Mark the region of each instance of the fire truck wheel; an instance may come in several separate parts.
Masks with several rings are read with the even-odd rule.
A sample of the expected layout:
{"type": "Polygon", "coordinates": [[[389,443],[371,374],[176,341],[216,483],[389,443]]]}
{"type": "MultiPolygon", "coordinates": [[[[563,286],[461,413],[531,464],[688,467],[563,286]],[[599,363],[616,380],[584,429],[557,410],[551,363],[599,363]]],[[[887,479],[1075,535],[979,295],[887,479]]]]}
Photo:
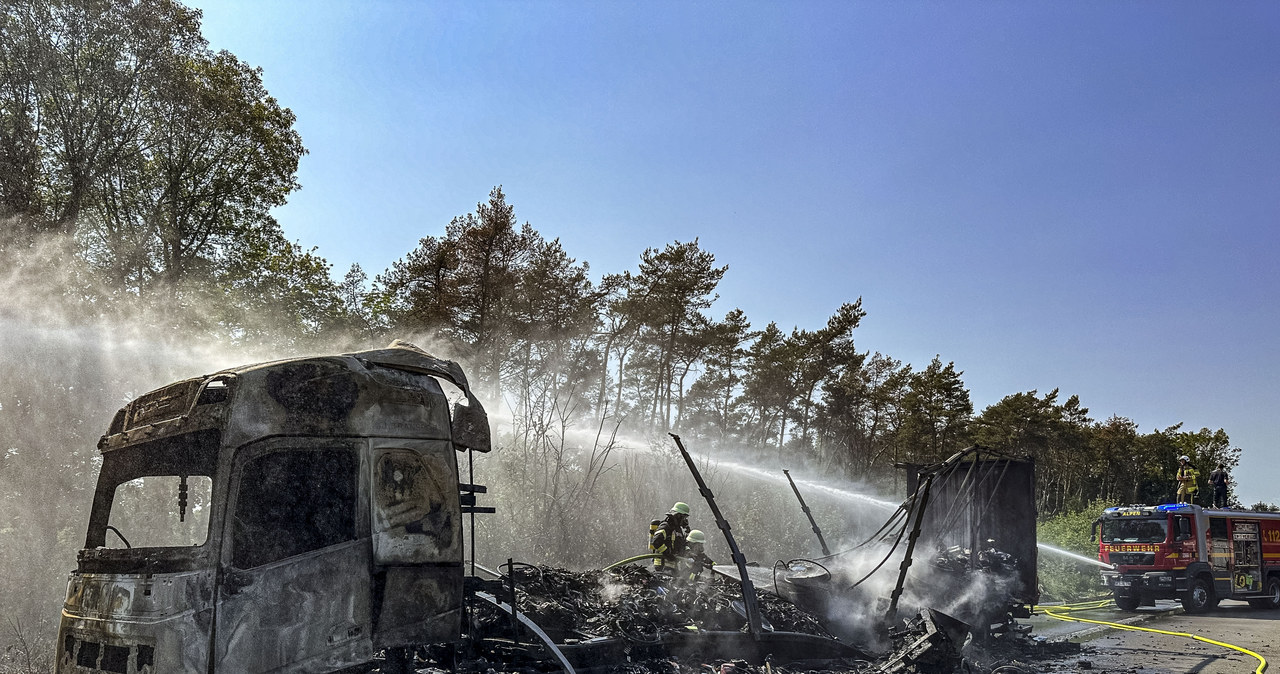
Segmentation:
{"type": "Polygon", "coordinates": [[[1212,585],[1205,576],[1199,576],[1192,580],[1190,586],[1180,599],[1186,613],[1198,613],[1211,609],[1217,604],[1212,585]]]}
{"type": "Polygon", "coordinates": [[[1124,611],[1136,611],[1140,605],[1141,601],[1140,597],[1136,595],[1115,595],[1115,602],[1118,608],[1124,611]]]}
{"type": "Polygon", "coordinates": [[[1266,596],[1248,599],[1248,602],[1251,607],[1271,610],[1280,609],[1280,577],[1273,575],[1268,577],[1266,588],[1266,596]]]}

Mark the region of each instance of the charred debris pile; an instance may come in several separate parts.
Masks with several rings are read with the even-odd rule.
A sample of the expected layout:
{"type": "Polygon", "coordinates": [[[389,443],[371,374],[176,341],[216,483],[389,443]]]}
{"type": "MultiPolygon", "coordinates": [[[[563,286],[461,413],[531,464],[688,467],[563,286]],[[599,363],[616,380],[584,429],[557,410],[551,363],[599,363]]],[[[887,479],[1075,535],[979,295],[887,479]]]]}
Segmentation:
{"type": "Polygon", "coordinates": [[[464,649],[446,652],[426,649],[419,652],[421,672],[538,672],[567,671],[548,650],[554,650],[577,671],[616,674],[687,674],[712,672],[716,674],[897,673],[1003,672],[1007,673],[1043,671],[1034,662],[1074,652],[1074,645],[1035,641],[1018,632],[977,645],[970,637],[971,625],[929,608],[887,632],[893,646],[888,652],[872,653],[839,645],[823,618],[769,592],[760,594],[759,608],[768,646],[756,649],[749,636],[741,586],[723,574],[670,590],[668,579],[637,565],[581,572],[516,563],[503,574],[489,585],[496,602],[475,604],[469,618],[469,636],[464,649]],[[515,595],[515,617],[498,594],[515,595]],[[529,623],[537,625],[542,634],[528,632],[529,623]]]}
{"type": "MultiPolygon", "coordinates": [[[[514,567],[517,607],[559,643],[572,644],[601,637],[620,637],[636,642],[657,641],[658,633],[677,631],[735,631],[742,627],[745,619],[741,586],[721,576],[670,590],[662,578],[639,566],[629,565],[606,571],[575,572],[551,567],[518,564],[514,567]]],[[[785,600],[765,593],[759,599],[762,620],[773,630],[832,638],[817,617],[785,600]]],[[[487,609],[475,617],[479,630],[510,616],[494,609],[487,609]]]]}
{"type": "MultiPolygon", "coordinates": [[[[747,564],[713,498],[691,461],[689,466],[733,553],[733,562],[694,582],[678,582],[637,565],[582,572],[510,562],[501,573],[480,567],[492,579],[471,578],[473,602],[469,611],[467,651],[421,663],[455,671],[730,672],[843,672],[916,673],[1044,671],[1042,666],[1022,663],[1065,656],[1079,647],[1036,640],[1014,618],[1027,616],[1036,599],[1034,529],[1033,510],[1022,507],[1032,502],[1033,464],[973,449],[936,466],[909,467],[914,473],[913,495],[872,538],[888,550],[884,560],[901,557],[897,568],[887,568],[884,575],[898,578],[890,593],[883,582],[872,588],[846,570],[830,571],[818,561],[798,560],[768,568],[747,564]],[[910,575],[913,556],[920,559],[910,575]]],[[[825,558],[838,561],[840,551],[825,558]]]]}

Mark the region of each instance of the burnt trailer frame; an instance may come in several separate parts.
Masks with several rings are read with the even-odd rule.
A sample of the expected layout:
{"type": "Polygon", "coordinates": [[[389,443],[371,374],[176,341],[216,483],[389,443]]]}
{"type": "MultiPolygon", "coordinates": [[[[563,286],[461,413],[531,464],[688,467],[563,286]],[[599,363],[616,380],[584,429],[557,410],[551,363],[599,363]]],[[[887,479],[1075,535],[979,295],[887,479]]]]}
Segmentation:
{"type": "Polygon", "coordinates": [[[459,485],[457,452],[490,450],[488,420],[460,367],[399,341],[386,349],[248,365],[178,382],[140,396],[119,411],[98,444],[103,460],[84,546],[70,580],[60,622],[56,657],[59,674],[110,672],[328,672],[371,663],[377,651],[460,639],[464,602],[462,515],[474,509],[475,485],[459,485]],[[108,548],[109,531],[125,541],[130,532],[113,527],[111,513],[119,487],[148,475],[173,476],[181,480],[177,501],[186,516],[188,479],[194,475],[211,482],[204,542],[186,547],[108,548]],[[457,388],[452,402],[440,382],[457,388]]]}
{"type": "Polygon", "coordinates": [[[940,550],[956,547],[969,550],[968,563],[971,570],[979,568],[979,552],[987,547],[986,541],[995,540],[995,548],[1014,557],[1017,569],[1016,582],[1010,590],[1010,600],[1028,607],[1039,603],[1038,552],[1036,534],[1035,463],[1033,458],[1010,455],[975,446],[961,451],[939,465],[901,464],[897,467],[907,469],[907,492],[915,495],[922,481],[932,476],[929,501],[921,523],[920,538],[940,550]]]}

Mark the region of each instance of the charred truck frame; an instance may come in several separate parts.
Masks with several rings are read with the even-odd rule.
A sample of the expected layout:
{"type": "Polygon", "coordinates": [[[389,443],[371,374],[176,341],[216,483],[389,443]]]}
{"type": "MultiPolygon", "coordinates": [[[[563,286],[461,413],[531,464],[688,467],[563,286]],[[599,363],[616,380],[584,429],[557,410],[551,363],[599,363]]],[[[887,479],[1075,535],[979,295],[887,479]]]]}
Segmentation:
{"type": "Polygon", "coordinates": [[[459,366],[400,342],[386,349],[245,366],[175,383],[137,398],[118,412],[99,444],[102,462],[84,547],[70,579],[57,642],[57,672],[328,672],[373,662],[376,652],[458,640],[463,623],[463,562],[462,515],[473,508],[478,487],[459,483],[457,452],[490,450],[488,420],[459,366]],[[442,381],[459,389],[451,404],[442,381]]]}

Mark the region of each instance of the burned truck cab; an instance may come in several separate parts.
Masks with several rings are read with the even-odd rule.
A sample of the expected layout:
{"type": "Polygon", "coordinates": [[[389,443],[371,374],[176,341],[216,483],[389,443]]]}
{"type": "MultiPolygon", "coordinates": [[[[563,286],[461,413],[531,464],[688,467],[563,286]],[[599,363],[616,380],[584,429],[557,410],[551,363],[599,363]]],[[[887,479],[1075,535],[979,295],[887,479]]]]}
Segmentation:
{"type": "Polygon", "coordinates": [[[84,546],[70,579],[57,642],[57,672],[330,672],[369,663],[380,650],[456,640],[461,631],[463,541],[457,458],[460,451],[489,451],[488,419],[459,367],[399,341],[382,350],[250,365],[182,381],[140,396],[118,412],[99,444],[103,459],[84,546]]]}

